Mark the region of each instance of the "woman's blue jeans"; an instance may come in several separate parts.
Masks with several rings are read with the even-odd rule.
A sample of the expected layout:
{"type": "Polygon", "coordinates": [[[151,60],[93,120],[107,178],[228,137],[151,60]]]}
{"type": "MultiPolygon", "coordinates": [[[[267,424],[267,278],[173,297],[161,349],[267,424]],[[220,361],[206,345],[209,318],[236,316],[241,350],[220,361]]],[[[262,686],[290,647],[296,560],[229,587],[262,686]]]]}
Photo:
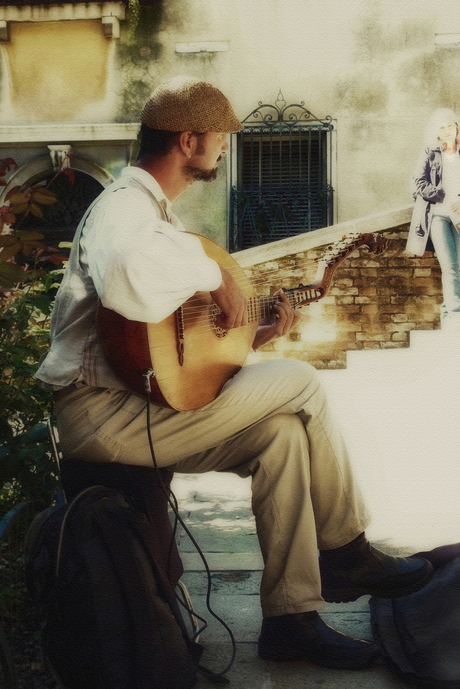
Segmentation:
{"type": "Polygon", "coordinates": [[[443,318],[454,312],[460,312],[460,235],[455,228],[451,221],[446,217],[434,215],[432,219],[430,230],[430,234],[441,269],[442,273],[443,301],[441,308],[441,315],[443,318]]]}

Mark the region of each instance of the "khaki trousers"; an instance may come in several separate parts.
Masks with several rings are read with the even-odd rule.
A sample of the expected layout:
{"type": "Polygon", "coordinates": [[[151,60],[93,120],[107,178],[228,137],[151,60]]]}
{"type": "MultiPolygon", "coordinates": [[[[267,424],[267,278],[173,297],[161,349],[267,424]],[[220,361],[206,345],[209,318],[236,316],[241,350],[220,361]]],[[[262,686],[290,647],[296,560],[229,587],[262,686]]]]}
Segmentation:
{"type": "MultiPolygon", "coordinates": [[[[241,477],[252,477],[252,503],[260,545],[265,565],[261,586],[261,604],[264,617],[321,609],[323,605],[318,560],[318,549],[332,549],[348,543],[366,528],[368,519],[360,491],[353,478],[348,455],[343,439],[332,417],[315,369],[308,364],[294,360],[279,360],[244,367],[225,386],[218,398],[201,409],[188,412],[178,412],[151,405],[151,425],[157,464],[177,472],[200,473],[213,470],[234,472],[241,477]]],[[[152,463],[146,429],[146,401],[126,391],[71,386],[57,394],[56,407],[57,423],[64,455],[97,462],[115,462],[148,466],[152,463]]]]}

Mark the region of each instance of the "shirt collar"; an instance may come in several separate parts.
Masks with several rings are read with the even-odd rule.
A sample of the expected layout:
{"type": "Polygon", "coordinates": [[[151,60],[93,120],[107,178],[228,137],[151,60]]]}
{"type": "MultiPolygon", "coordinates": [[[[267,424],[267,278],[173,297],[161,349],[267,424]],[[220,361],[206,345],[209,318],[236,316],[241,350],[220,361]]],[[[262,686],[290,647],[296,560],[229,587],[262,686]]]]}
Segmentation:
{"type": "Polygon", "coordinates": [[[160,204],[166,207],[166,211],[170,214],[172,205],[170,200],[165,195],[160,185],[154,177],[150,173],[143,169],[135,166],[130,166],[122,169],[122,175],[130,177],[140,182],[147,190],[151,192],[160,204]]]}

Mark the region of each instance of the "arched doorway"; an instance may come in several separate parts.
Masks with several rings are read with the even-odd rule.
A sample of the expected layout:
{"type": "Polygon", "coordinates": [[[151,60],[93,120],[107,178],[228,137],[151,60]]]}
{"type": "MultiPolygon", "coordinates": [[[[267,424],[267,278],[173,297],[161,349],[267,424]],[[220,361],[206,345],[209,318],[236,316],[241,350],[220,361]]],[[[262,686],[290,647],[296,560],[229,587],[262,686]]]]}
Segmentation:
{"type": "MultiPolygon", "coordinates": [[[[42,234],[46,243],[51,246],[56,247],[62,242],[71,242],[79,222],[88,207],[104,188],[102,184],[93,177],[86,173],[74,169],[74,180],[72,184],[66,175],[60,174],[51,184],[49,189],[54,192],[58,200],[56,204],[42,207],[43,213],[43,218],[38,218],[29,214],[21,225],[21,230],[33,230],[42,234]]],[[[33,183],[42,182],[47,185],[56,173],[51,172],[37,179],[28,181],[33,183]]]]}
{"type": "MultiPolygon", "coordinates": [[[[88,207],[104,188],[114,180],[108,172],[98,165],[80,156],[73,156],[71,166],[74,176],[74,182],[70,183],[68,177],[63,174],[58,175],[49,188],[56,194],[58,200],[56,204],[42,207],[44,216],[42,219],[29,215],[21,224],[21,229],[41,232],[49,245],[56,246],[61,242],[70,242],[81,218],[88,207]]],[[[56,174],[52,166],[50,156],[41,156],[18,168],[10,178],[0,197],[0,204],[4,202],[5,197],[10,189],[19,186],[32,186],[38,183],[48,184],[56,174]]]]}

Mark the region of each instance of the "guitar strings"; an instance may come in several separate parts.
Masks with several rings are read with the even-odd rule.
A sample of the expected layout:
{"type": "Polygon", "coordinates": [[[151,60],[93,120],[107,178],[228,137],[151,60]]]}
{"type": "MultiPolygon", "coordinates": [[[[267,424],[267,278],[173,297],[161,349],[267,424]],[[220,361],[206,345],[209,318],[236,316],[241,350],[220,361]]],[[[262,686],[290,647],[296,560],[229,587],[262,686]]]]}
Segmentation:
{"type": "MultiPolygon", "coordinates": [[[[344,250],[352,247],[343,246],[343,248],[339,247],[334,247],[335,250],[328,253],[316,259],[303,259],[291,267],[292,271],[299,271],[307,269],[310,267],[318,267],[320,264],[330,262],[332,258],[339,260],[344,254],[344,250]]],[[[279,268],[273,268],[275,269],[264,270],[259,278],[251,279],[249,278],[252,285],[265,284],[266,278],[280,273],[279,268]]],[[[238,266],[232,266],[226,269],[231,273],[245,270],[238,266]]],[[[348,256],[351,255],[352,251],[347,251],[348,256]]]]}
{"type": "MultiPolygon", "coordinates": [[[[353,251],[353,242],[335,245],[332,249],[325,252],[321,257],[314,259],[303,259],[291,267],[292,271],[301,271],[311,267],[317,267],[322,263],[326,263],[333,258],[339,260],[344,254],[344,250],[349,256],[353,251]]],[[[264,270],[260,277],[252,279],[246,275],[244,277],[238,276],[236,280],[238,284],[243,284],[247,281],[254,286],[269,284],[266,279],[271,276],[280,274],[279,268],[264,270]]],[[[239,273],[245,270],[238,265],[233,265],[226,268],[230,273],[239,273]]]]}
{"type": "MultiPolygon", "coordinates": [[[[338,261],[345,256],[349,256],[357,246],[353,246],[357,237],[353,237],[351,241],[342,241],[327,250],[321,257],[314,259],[305,259],[292,266],[292,272],[304,271],[308,267],[314,266],[318,267],[322,262],[326,264],[333,259],[338,261]]],[[[185,326],[192,323],[198,328],[202,322],[204,327],[209,327],[210,319],[209,311],[211,304],[208,302],[203,304],[199,295],[194,295],[182,305],[182,320],[185,326]]],[[[237,264],[227,267],[228,272],[235,275],[235,283],[244,288],[261,286],[272,284],[266,279],[274,275],[279,275],[279,269],[266,270],[258,279],[252,279],[244,273],[244,269],[237,264]]],[[[254,320],[260,316],[266,306],[272,306],[277,301],[276,294],[267,296],[258,296],[250,297],[247,306],[248,315],[254,320]]],[[[291,293],[286,295],[291,305],[296,306],[295,296],[291,293]]],[[[306,285],[305,289],[316,289],[310,285],[306,285]]]]}
{"type": "MultiPolygon", "coordinates": [[[[210,325],[212,322],[212,318],[209,312],[209,304],[200,308],[205,309],[205,313],[197,316],[189,313],[185,313],[182,320],[184,327],[189,327],[193,324],[193,332],[198,332],[202,330],[208,330],[210,325]]],[[[259,304],[253,304],[254,308],[252,310],[249,304],[247,307],[248,315],[248,324],[259,320],[264,317],[268,316],[270,312],[266,313],[265,312],[264,306],[272,307],[277,300],[275,296],[272,297],[260,298],[254,297],[253,299],[255,303],[256,298],[259,304]],[[261,301],[265,302],[260,306],[261,301]]],[[[296,305],[294,295],[287,295],[292,307],[296,305]]]]}
{"type": "MultiPolygon", "coordinates": [[[[278,295],[274,294],[275,295],[253,296],[248,298],[248,309],[255,305],[260,304],[264,306],[279,300],[278,295]]],[[[183,304],[182,309],[183,315],[184,313],[191,314],[199,314],[204,309],[209,309],[213,302],[203,303],[198,303],[192,307],[188,301],[183,304]]],[[[294,293],[287,293],[286,296],[294,306],[296,302],[294,293]]],[[[303,288],[298,288],[302,291],[303,291],[303,288]]],[[[314,290],[314,287],[309,289],[314,290]]]]}
{"type": "MultiPolygon", "coordinates": [[[[242,269],[238,266],[233,266],[226,269],[231,273],[238,273],[234,281],[241,287],[256,287],[272,284],[267,278],[275,274],[279,274],[279,270],[275,269],[267,271],[258,279],[251,280],[248,276],[240,274],[242,269]]],[[[209,304],[200,304],[201,298],[193,296],[183,305],[183,311],[191,312],[191,308],[201,309],[205,309],[209,308],[209,304]],[[198,303],[194,307],[194,302],[198,303]]],[[[304,261],[291,268],[294,271],[302,270],[310,266],[318,266],[319,261],[309,261],[311,262],[304,261]]],[[[273,295],[265,297],[258,297],[258,299],[266,298],[271,299],[273,295]]],[[[310,285],[306,285],[305,288],[315,289],[310,285]]],[[[340,258],[339,254],[336,258],[340,258]]]]}
{"type": "MultiPolygon", "coordinates": [[[[192,323],[198,324],[201,320],[205,325],[209,324],[209,313],[210,303],[202,304],[199,297],[192,297],[182,306],[182,317],[185,325],[192,323]],[[205,312],[200,316],[200,312],[205,312]]],[[[258,317],[264,306],[273,305],[277,300],[275,295],[268,295],[270,296],[251,297],[247,307],[248,312],[255,311],[253,314],[254,318],[258,317]],[[254,310],[254,302],[256,302],[254,310]]],[[[251,281],[247,276],[239,274],[235,280],[239,285],[244,287],[271,284],[266,279],[268,275],[280,272],[276,270],[272,270],[267,272],[260,280],[251,281]]],[[[304,261],[303,264],[299,263],[295,268],[300,269],[309,265],[318,265],[317,261],[304,261]]],[[[291,306],[295,307],[296,303],[294,294],[286,294],[291,306]]],[[[238,266],[232,266],[228,272],[236,272],[240,273],[242,269],[238,266]]],[[[314,290],[314,288],[306,284],[305,289],[310,289],[314,290]]],[[[340,258],[340,253],[336,252],[337,258],[340,258]]]]}
{"type": "MultiPolygon", "coordinates": [[[[203,297],[198,293],[190,298],[182,305],[181,322],[184,328],[188,328],[187,337],[189,342],[194,340],[196,334],[199,338],[201,331],[212,332],[214,325],[213,319],[221,310],[215,305],[214,314],[210,313],[212,301],[203,302],[203,297]]],[[[291,267],[291,273],[303,271],[310,267],[319,267],[322,263],[330,265],[334,262],[340,262],[342,258],[351,256],[354,251],[363,245],[356,242],[359,235],[355,235],[352,240],[347,242],[343,241],[331,247],[321,256],[315,259],[303,259],[291,267]]],[[[264,270],[258,278],[252,278],[244,273],[244,269],[236,263],[225,267],[239,285],[244,289],[258,286],[271,285],[271,277],[280,273],[278,268],[264,270]]],[[[247,306],[248,324],[255,322],[265,315],[265,307],[272,307],[276,301],[280,301],[276,295],[250,296],[247,306]]],[[[291,306],[296,307],[296,298],[293,292],[285,294],[291,306]]],[[[314,291],[316,286],[304,285],[299,291],[308,290],[314,291]]],[[[168,343],[164,345],[154,345],[154,348],[167,347],[168,343]]],[[[311,299],[307,304],[317,299],[311,299]]],[[[292,288],[296,290],[300,288],[292,288]]]]}
{"type": "MultiPolygon", "coordinates": [[[[298,271],[324,263],[330,262],[332,258],[339,260],[344,254],[351,255],[354,249],[360,246],[353,247],[360,235],[356,233],[351,235],[346,242],[345,238],[329,248],[319,257],[315,258],[305,258],[292,266],[292,271],[298,271]]],[[[230,274],[234,273],[238,273],[236,280],[239,285],[246,284],[254,286],[268,284],[267,277],[280,274],[279,268],[264,270],[262,275],[258,278],[252,278],[246,275],[240,276],[244,269],[236,263],[234,265],[226,266],[226,268],[230,274]]]]}
{"type": "MultiPolygon", "coordinates": [[[[228,272],[233,276],[236,274],[235,281],[239,286],[248,288],[251,287],[257,287],[271,284],[271,282],[268,278],[275,275],[279,275],[279,269],[272,269],[264,272],[264,274],[257,278],[251,279],[251,277],[246,275],[241,275],[242,268],[238,266],[227,267],[228,272]]],[[[313,261],[309,263],[307,262],[300,263],[292,267],[292,272],[304,271],[307,268],[311,266],[318,266],[318,263],[313,261]]],[[[187,302],[189,304],[195,297],[191,297],[187,302]]]]}

